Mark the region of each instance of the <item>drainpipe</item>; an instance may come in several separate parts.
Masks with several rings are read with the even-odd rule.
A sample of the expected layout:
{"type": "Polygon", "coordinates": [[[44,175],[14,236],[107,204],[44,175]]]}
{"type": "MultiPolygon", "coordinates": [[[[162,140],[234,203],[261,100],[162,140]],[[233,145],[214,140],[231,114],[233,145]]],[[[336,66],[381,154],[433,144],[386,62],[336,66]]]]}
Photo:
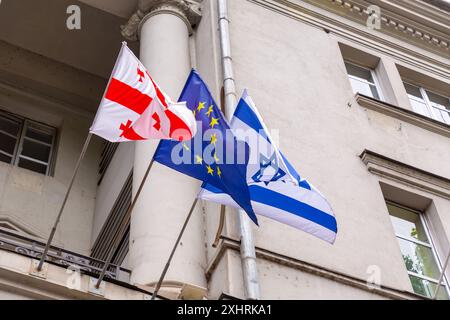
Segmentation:
{"type": "MultiPolygon", "coordinates": [[[[243,210],[239,210],[238,214],[240,230],[240,250],[242,265],[242,269],[245,293],[245,298],[251,300],[260,300],[260,293],[257,270],[255,249],[251,225],[251,221],[243,210]]],[[[221,54],[223,70],[225,105],[225,112],[228,117],[232,117],[237,101],[235,84],[233,72],[229,27],[228,8],[227,0],[217,0],[219,19],[219,27],[221,47],[221,54]]]]}

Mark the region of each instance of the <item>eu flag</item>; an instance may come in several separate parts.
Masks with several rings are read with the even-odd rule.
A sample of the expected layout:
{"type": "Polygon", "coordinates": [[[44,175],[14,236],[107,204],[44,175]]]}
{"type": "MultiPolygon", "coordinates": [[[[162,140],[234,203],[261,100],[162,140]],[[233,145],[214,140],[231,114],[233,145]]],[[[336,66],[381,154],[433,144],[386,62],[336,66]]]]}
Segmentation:
{"type": "Polygon", "coordinates": [[[196,71],[192,70],[190,74],[180,97],[178,101],[185,101],[188,107],[193,113],[196,119],[198,128],[197,133],[192,140],[183,142],[165,140],[161,141],[154,155],[154,160],[177,171],[219,188],[231,196],[256,224],[258,223],[250,201],[250,195],[246,178],[246,170],[249,152],[248,145],[243,142],[238,142],[231,130],[221,111],[217,106],[207,86],[196,71]]]}

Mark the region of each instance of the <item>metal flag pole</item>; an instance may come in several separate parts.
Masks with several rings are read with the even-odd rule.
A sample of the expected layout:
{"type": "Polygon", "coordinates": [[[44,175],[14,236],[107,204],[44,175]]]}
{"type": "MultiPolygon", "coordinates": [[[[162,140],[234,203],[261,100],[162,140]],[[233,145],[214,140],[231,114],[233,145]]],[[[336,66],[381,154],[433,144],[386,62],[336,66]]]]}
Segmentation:
{"type": "Polygon", "coordinates": [[[449,248],[447,256],[441,272],[437,287],[434,294],[433,299],[434,300],[436,300],[441,286],[442,281],[446,271],[448,263],[449,263],[450,255],[450,248],[449,248]]]}
{"type": "Polygon", "coordinates": [[[79,170],[82,161],[85,155],[91,139],[92,137],[92,133],[89,133],[86,138],[82,150],[78,159],[72,176],[69,185],[67,189],[60,209],[55,222],[53,226],[45,248],[37,268],[38,271],[41,271],[43,266],[53,239],[58,225],[63,212],[65,207],[75,179],[79,170]]]}
{"type": "MultiPolygon", "coordinates": [[[[84,157],[93,134],[89,132],[78,160],[74,171],[67,190],[61,207],[54,225],[52,229],[47,243],[37,269],[39,271],[41,271],[50,247],[52,241],[58,225],[70,193],[75,179],[79,169],[81,162],[84,157]]],[[[102,97],[102,99],[104,98],[111,81],[114,70],[117,68],[119,59],[117,59],[114,66],[113,71],[110,76],[102,97]]],[[[126,41],[122,42],[121,52],[127,45],[126,41]]],[[[99,113],[97,113],[94,119],[93,124],[95,123],[99,113]]],[[[120,57],[120,51],[119,54],[120,57]]]]}
{"type": "MultiPolygon", "coordinates": [[[[131,216],[131,214],[139,197],[147,179],[155,160],[153,158],[148,166],[143,178],[142,179],[138,189],[134,198],[130,206],[127,211],[123,220],[119,228],[119,235],[123,233],[127,225],[127,222],[131,216]]],[[[108,255],[107,259],[99,277],[95,286],[97,288],[99,288],[101,283],[114,256],[114,254],[120,244],[121,239],[119,236],[114,242],[112,247],[108,255]]]]}
{"type": "Polygon", "coordinates": [[[171,253],[165,266],[162,272],[159,280],[152,295],[151,300],[155,300],[161,287],[163,281],[170,265],[171,261],[173,257],[186,228],[198,201],[198,196],[197,196],[194,201],[186,218],[182,228],[175,243],[171,253]]]}

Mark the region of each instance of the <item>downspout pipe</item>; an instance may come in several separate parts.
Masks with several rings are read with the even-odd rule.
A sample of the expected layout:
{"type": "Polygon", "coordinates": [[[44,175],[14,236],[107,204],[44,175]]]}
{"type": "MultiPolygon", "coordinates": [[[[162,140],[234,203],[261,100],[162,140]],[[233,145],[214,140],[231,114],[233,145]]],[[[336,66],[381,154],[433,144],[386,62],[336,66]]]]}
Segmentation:
{"type": "MultiPolygon", "coordinates": [[[[257,269],[255,248],[253,235],[251,227],[251,221],[243,210],[239,210],[238,215],[240,230],[240,251],[242,266],[243,279],[245,294],[245,298],[251,300],[260,300],[260,292],[257,269]]],[[[223,73],[225,104],[225,112],[227,117],[231,118],[237,103],[237,99],[232,61],[230,35],[229,29],[228,4],[228,0],[217,0],[219,21],[219,28],[221,48],[221,54],[223,73]]]]}

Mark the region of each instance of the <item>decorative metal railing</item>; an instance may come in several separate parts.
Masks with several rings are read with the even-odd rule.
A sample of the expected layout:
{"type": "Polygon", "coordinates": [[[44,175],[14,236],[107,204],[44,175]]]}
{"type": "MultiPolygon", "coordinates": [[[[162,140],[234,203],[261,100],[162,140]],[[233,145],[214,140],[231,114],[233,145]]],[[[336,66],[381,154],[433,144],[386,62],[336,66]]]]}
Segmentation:
{"type": "MultiPolygon", "coordinates": [[[[51,246],[47,255],[46,262],[66,268],[70,267],[93,276],[99,275],[105,264],[105,262],[97,259],[79,254],[53,246],[51,246]]],[[[35,259],[40,259],[45,247],[45,243],[19,234],[18,233],[0,228],[0,250],[4,250],[17,253],[35,259]]],[[[131,271],[116,265],[110,264],[105,275],[105,279],[112,279],[127,283],[129,283],[131,271]]]]}

